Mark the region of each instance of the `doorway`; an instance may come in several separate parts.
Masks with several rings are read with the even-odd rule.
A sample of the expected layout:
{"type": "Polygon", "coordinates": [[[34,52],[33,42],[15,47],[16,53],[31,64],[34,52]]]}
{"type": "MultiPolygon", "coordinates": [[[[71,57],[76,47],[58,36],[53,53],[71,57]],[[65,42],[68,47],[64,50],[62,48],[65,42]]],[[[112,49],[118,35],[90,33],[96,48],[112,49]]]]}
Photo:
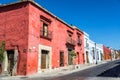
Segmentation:
{"type": "Polygon", "coordinates": [[[77,52],[78,62],[79,65],[80,63],[80,61],[79,52],[77,52]]]}
{"type": "Polygon", "coordinates": [[[11,74],[12,76],[12,72],[14,65],[14,50],[9,50],[7,51],[8,61],[8,74],[11,74]]]}
{"type": "Polygon", "coordinates": [[[71,55],[71,53],[72,49],[68,49],[68,65],[73,65],[73,59],[71,55]]]}
{"type": "Polygon", "coordinates": [[[88,51],[86,51],[86,63],[89,63],[88,55],[88,51]]]}
{"type": "Polygon", "coordinates": [[[61,52],[60,50],[60,67],[64,66],[64,52],[61,52]]]}
{"type": "Polygon", "coordinates": [[[48,69],[49,67],[49,51],[45,50],[42,50],[41,53],[41,69],[48,69]]]}

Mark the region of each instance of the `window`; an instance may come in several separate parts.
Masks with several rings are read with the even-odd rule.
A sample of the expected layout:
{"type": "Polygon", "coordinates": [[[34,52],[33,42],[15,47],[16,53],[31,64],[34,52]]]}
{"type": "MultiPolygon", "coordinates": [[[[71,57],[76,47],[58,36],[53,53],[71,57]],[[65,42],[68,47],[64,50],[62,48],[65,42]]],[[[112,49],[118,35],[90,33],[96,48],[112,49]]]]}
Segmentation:
{"type": "Polygon", "coordinates": [[[97,58],[99,61],[99,51],[97,51],[97,58]]]}
{"type": "Polygon", "coordinates": [[[80,35],[78,35],[78,45],[81,45],[82,41],[81,43],[80,35]]]}
{"type": "Polygon", "coordinates": [[[95,59],[95,52],[94,47],[92,47],[93,59],[95,59]]]}
{"type": "Polygon", "coordinates": [[[48,36],[48,24],[44,23],[43,24],[43,36],[46,37],[48,36]]]}
{"type": "Polygon", "coordinates": [[[89,47],[88,40],[89,39],[85,38],[86,42],[86,48],[88,48],[89,47]]]}
{"type": "Polygon", "coordinates": [[[80,35],[78,35],[78,42],[80,42],[80,35]]]}
{"type": "Polygon", "coordinates": [[[72,35],[70,33],[68,36],[68,42],[70,42],[71,44],[72,39],[72,35]]]}
{"type": "Polygon", "coordinates": [[[73,33],[72,32],[68,30],[68,37],[67,41],[68,43],[72,43],[72,37],[73,33]]]}
{"type": "Polygon", "coordinates": [[[66,39],[67,44],[69,44],[75,46],[76,45],[76,41],[74,40],[72,36],[73,36],[73,32],[68,30],[67,29],[68,35],[66,39]]]}
{"type": "Polygon", "coordinates": [[[49,29],[51,22],[51,20],[50,19],[45,17],[46,16],[40,15],[40,20],[42,23],[42,27],[40,27],[40,37],[50,40],[52,39],[52,31],[50,30],[49,29]]]}
{"type": "Polygon", "coordinates": [[[78,35],[78,41],[80,41],[80,35],[78,35]]]}
{"type": "Polygon", "coordinates": [[[52,31],[50,31],[48,27],[49,27],[49,24],[47,24],[44,22],[43,21],[43,25],[40,30],[40,37],[51,40],[52,38],[52,31]]]}

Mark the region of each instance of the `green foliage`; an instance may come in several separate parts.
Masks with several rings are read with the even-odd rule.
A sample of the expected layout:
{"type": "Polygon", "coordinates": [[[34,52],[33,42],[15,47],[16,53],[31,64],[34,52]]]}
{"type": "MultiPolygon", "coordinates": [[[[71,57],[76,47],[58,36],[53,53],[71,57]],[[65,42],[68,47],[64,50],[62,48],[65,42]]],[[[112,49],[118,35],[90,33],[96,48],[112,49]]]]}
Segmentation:
{"type": "Polygon", "coordinates": [[[3,61],[5,57],[4,55],[5,47],[5,41],[2,41],[2,43],[0,43],[0,62],[4,62],[3,61]]]}
{"type": "Polygon", "coordinates": [[[76,57],[77,55],[73,49],[71,52],[72,53],[70,53],[72,57],[76,57]]]}
{"type": "Polygon", "coordinates": [[[74,64],[74,57],[75,59],[77,55],[73,49],[70,53],[71,57],[72,64],[74,64]]]}

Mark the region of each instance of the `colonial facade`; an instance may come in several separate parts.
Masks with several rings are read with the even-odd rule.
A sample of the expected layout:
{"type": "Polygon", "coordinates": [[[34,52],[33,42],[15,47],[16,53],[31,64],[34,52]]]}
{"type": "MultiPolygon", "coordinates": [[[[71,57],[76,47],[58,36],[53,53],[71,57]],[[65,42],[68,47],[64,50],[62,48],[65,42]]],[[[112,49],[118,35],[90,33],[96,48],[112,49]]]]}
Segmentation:
{"type": "Polygon", "coordinates": [[[118,50],[114,50],[115,55],[115,59],[120,59],[120,51],[118,50]]]}
{"type": "Polygon", "coordinates": [[[63,21],[36,3],[31,1],[21,1],[23,2],[12,3],[14,4],[2,5],[0,7],[0,20],[0,41],[5,41],[6,44],[5,49],[5,59],[2,65],[3,66],[4,65],[3,70],[2,68],[3,72],[8,72],[9,74],[22,75],[26,75],[44,71],[49,71],[58,68],[71,65],[75,65],[84,64],[84,39],[83,32],[79,29],[75,27],[73,27],[63,21]],[[74,59],[70,52],[74,52],[75,55],[74,59]]]}
{"type": "Polygon", "coordinates": [[[103,45],[104,57],[105,60],[112,60],[112,57],[110,48],[103,45]]]}
{"type": "Polygon", "coordinates": [[[111,48],[111,57],[113,61],[116,57],[116,51],[115,50],[111,48]]]}
{"type": "MultiPolygon", "coordinates": [[[[110,48],[107,47],[102,45],[103,44],[98,44],[90,39],[88,34],[87,33],[82,31],[78,28],[70,25],[65,22],[36,3],[30,0],[23,0],[23,1],[5,5],[0,5],[0,42],[5,41],[5,51],[3,55],[5,56],[4,60],[0,65],[1,66],[0,71],[2,70],[1,74],[2,73],[7,73],[13,75],[27,75],[35,73],[44,72],[71,66],[76,65],[78,68],[80,64],[88,63],[95,64],[96,64],[100,62],[105,59],[106,60],[108,60],[112,58],[110,48]]],[[[117,52],[119,51],[114,50],[114,54],[113,58],[117,59],[120,57],[120,53],[117,52]]]]}
{"type": "Polygon", "coordinates": [[[105,59],[104,58],[103,45],[101,44],[96,44],[96,48],[97,58],[97,62],[100,62],[105,59]]]}
{"type": "Polygon", "coordinates": [[[90,50],[89,54],[90,52],[89,59],[90,63],[92,63],[92,64],[96,62],[95,58],[96,60],[96,54],[95,50],[96,52],[95,42],[94,42],[91,40],[89,40],[89,52],[90,50]]]}
{"type": "Polygon", "coordinates": [[[102,61],[103,59],[103,54],[104,56],[103,49],[103,45],[102,44],[98,44],[91,40],[89,40],[89,49],[90,53],[89,57],[90,63],[96,64],[102,61]]]}
{"type": "Polygon", "coordinates": [[[96,43],[91,40],[90,41],[89,35],[89,33],[88,35],[85,31],[84,34],[84,46],[85,50],[84,48],[85,60],[86,65],[87,63],[94,64],[101,62],[104,58],[102,57],[104,57],[103,54],[104,56],[103,49],[103,45],[101,44],[96,43]]]}
{"type": "Polygon", "coordinates": [[[85,63],[87,63],[85,64],[90,63],[90,58],[91,54],[90,56],[89,43],[89,33],[88,35],[85,31],[84,33],[84,53],[85,57],[84,55],[85,59],[85,63]]]}

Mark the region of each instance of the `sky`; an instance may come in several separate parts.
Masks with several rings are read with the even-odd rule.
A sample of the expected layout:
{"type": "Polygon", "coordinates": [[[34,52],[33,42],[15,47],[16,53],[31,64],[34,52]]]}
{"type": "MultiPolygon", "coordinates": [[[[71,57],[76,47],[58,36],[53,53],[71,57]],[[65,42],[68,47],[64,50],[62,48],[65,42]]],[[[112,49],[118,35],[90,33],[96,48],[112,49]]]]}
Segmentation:
{"type": "MultiPolygon", "coordinates": [[[[55,15],[59,17],[61,19],[65,21],[66,23],[71,24],[77,27],[83,31],[84,31],[90,35],[90,39],[96,42],[96,43],[100,43],[105,45],[109,47],[111,47],[115,49],[120,49],[120,0],[33,0],[36,2],[46,9],[51,12],[55,15]]],[[[5,4],[15,2],[19,0],[0,0],[0,4],[5,4]]]]}

